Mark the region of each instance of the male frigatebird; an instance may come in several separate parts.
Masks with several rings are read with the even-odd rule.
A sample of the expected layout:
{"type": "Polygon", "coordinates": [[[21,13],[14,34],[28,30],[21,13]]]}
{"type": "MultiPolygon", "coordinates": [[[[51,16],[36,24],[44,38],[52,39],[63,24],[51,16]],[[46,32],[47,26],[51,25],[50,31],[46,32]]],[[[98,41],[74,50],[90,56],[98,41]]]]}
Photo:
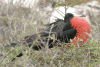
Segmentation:
{"type": "MultiPolygon", "coordinates": [[[[79,16],[81,17],[76,17],[72,14],[71,13],[67,13],[64,18],[64,20],[60,19],[57,19],[56,22],[49,24],[46,25],[46,30],[44,30],[44,31],[39,33],[40,37],[44,38],[43,39],[41,42],[41,40],[37,40],[39,44],[40,45],[34,45],[33,48],[34,50],[38,50],[41,49],[41,46],[44,47],[43,43],[44,44],[45,42],[45,46],[47,41],[48,43],[48,47],[51,48],[56,44],[51,44],[54,42],[56,43],[57,41],[58,40],[62,41],[60,42],[70,43],[70,40],[71,39],[73,39],[72,43],[74,43],[74,45],[78,45],[75,43],[81,39],[84,41],[80,41],[80,43],[84,43],[89,37],[88,34],[90,34],[90,28],[89,24],[84,18],[84,17],[79,16]],[[53,36],[51,35],[56,35],[54,36],[58,39],[57,40],[53,41],[54,40],[47,36],[53,36]],[[48,40],[49,38],[49,42],[48,40]]],[[[33,34],[35,35],[27,36],[25,38],[26,43],[29,45],[29,48],[37,38],[38,36],[38,34],[33,34]]],[[[68,47],[70,47],[70,44],[69,45],[68,47]]],[[[19,58],[20,53],[18,56],[19,58]]],[[[22,53],[21,54],[22,56],[22,53]]]]}
{"type": "MultiPolygon", "coordinates": [[[[49,24],[45,25],[47,26],[46,30],[42,31],[44,32],[39,33],[41,37],[46,37],[50,36],[55,35],[55,36],[57,39],[55,42],[57,42],[57,40],[60,40],[62,42],[69,43],[71,38],[72,40],[73,38],[73,40],[72,44],[73,42],[75,46],[77,44],[75,43],[81,39],[84,41],[80,41],[80,43],[84,43],[89,37],[88,34],[90,34],[90,27],[88,22],[84,19],[84,14],[82,18],[82,16],[78,17],[79,16],[76,17],[72,14],[71,13],[67,13],[64,18],[64,20],[61,19],[57,19],[56,22],[49,24]]],[[[29,43],[27,44],[32,45],[33,41],[37,38],[37,34],[34,35],[25,37],[26,41],[26,43],[29,43]]],[[[49,44],[49,48],[51,48],[55,45],[50,43],[54,42],[53,40],[54,39],[49,39],[48,44],[49,44]]],[[[38,45],[33,46],[33,49],[37,50],[41,49],[41,46],[45,46],[41,43],[41,45],[36,46],[38,45]]],[[[47,42],[48,38],[44,39],[43,41],[47,42]]]]}
{"type": "MultiPolygon", "coordinates": [[[[44,30],[44,31],[39,33],[40,37],[44,38],[43,39],[42,43],[40,40],[37,40],[37,41],[40,45],[36,46],[38,45],[34,45],[33,48],[33,49],[37,50],[41,49],[41,45],[42,47],[44,46],[43,43],[47,42],[48,38],[49,38],[48,44],[49,46],[47,47],[52,48],[54,44],[50,44],[55,41],[52,40],[54,39],[52,39],[49,37],[48,36],[56,35],[54,36],[58,39],[54,42],[58,42],[56,41],[59,40],[62,42],[69,43],[71,38],[72,40],[73,38],[72,44],[73,42],[75,46],[76,44],[75,43],[81,39],[84,40],[79,43],[83,43],[89,38],[88,34],[90,34],[90,28],[89,23],[83,18],[85,17],[79,16],[81,17],[77,17],[75,16],[74,18],[74,15],[70,13],[67,13],[64,18],[64,20],[60,19],[57,19],[56,22],[49,24],[46,25],[46,30],[44,30]]],[[[35,41],[37,39],[38,35],[39,34],[33,34],[35,35],[27,36],[26,36],[24,41],[26,42],[23,44],[28,44],[29,48],[33,43],[33,41],[35,41]]],[[[14,44],[15,46],[15,43],[10,44],[13,45],[14,44]]]]}
{"type": "MultiPolygon", "coordinates": [[[[48,38],[49,38],[49,42],[48,45],[49,45],[49,48],[52,48],[54,44],[51,44],[53,42],[53,39],[51,39],[48,37],[50,35],[50,36],[55,35],[56,38],[58,39],[55,41],[55,42],[57,42],[57,40],[60,40],[62,42],[68,43],[70,41],[70,39],[73,39],[75,37],[77,30],[72,28],[71,24],[70,24],[70,20],[74,17],[74,15],[70,13],[68,13],[65,15],[64,20],[61,19],[57,19],[56,22],[49,24],[46,25],[46,30],[43,31],[44,31],[39,33],[41,37],[48,37],[48,38],[44,39],[45,42],[47,42],[48,38]],[[51,28],[51,27],[53,27],[51,28]],[[51,32],[50,32],[51,31],[51,32]]],[[[28,36],[24,38],[26,39],[26,43],[30,43],[29,45],[32,45],[33,42],[37,38],[37,34],[31,36],[28,36]],[[31,42],[31,43],[30,43],[31,42]]],[[[43,46],[43,44],[40,45],[38,45],[39,46],[35,45],[35,46],[33,46],[33,49],[38,50],[42,48],[40,46],[43,46]]]]}

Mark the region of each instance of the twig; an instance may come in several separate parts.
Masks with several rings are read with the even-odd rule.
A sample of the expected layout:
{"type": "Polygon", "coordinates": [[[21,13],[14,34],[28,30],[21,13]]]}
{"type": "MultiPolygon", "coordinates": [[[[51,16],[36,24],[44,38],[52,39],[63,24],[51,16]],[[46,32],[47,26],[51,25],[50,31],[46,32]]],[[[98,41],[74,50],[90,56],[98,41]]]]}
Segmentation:
{"type": "MultiPolygon", "coordinates": [[[[53,23],[52,25],[49,33],[49,37],[50,37],[51,32],[54,25],[53,23]]],[[[47,45],[48,47],[49,39],[49,38],[48,38],[46,46],[47,45]]]]}

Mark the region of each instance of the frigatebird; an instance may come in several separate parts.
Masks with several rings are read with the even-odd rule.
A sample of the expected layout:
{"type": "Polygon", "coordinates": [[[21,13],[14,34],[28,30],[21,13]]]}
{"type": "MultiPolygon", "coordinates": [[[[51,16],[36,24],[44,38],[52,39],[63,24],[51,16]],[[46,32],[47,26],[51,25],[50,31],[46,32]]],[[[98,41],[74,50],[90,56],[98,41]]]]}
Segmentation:
{"type": "MultiPolygon", "coordinates": [[[[49,46],[47,47],[51,48],[55,45],[54,44],[50,44],[53,42],[53,39],[51,39],[47,36],[49,36],[56,35],[54,36],[58,39],[54,42],[57,42],[57,40],[60,40],[62,42],[69,43],[71,38],[72,40],[75,36],[77,32],[77,30],[72,28],[71,24],[70,23],[70,19],[71,19],[75,16],[73,14],[69,13],[67,13],[64,18],[64,20],[60,19],[57,19],[56,22],[54,22],[50,24],[44,25],[46,26],[46,30],[44,30],[44,31],[39,33],[41,37],[48,37],[48,38],[47,38],[43,41],[47,42],[48,39],[49,38],[49,43],[48,42],[49,46]],[[51,33],[50,31],[51,29],[51,33]]],[[[37,34],[34,35],[25,37],[26,43],[30,43],[31,42],[30,46],[31,44],[32,46],[33,41],[37,38],[37,34]]],[[[39,46],[43,46],[43,44],[40,45],[36,46],[38,45],[33,46],[33,49],[38,50],[42,48],[39,46]]]]}
{"type": "MultiPolygon", "coordinates": [[[[46,28],[44,31],[40,32],[40,33],[29,36],[27,36],[25,37],[25,41],[28,45],[30,47],[37,38],[38,36],[38,34],[41,35],[39,36],[43,38],[42,42],[41,40],[37,40],[39,43],[39,45],[34,45],[33,48],[35,50],[43,49],[40,47],[44,47],[46,45],[46,42],[48,42],[48,47],[51,48],[56,45],[55,44],[55,43],[59,41],[56,40],[62,41],[60,42],[70,43],[70,39],[73,39],[72,43],[74,43],[74,45],[77,45],[76,42],[81,39],[84,40],[79,42],[82,43],[83,43],[90,37],[87,35],[90,34],[90,28],[89,23],[84,19],[84,15],[82,18],[82,16],[78,17],[76,17],[71,13],[67,13],[64,18],[64,20],[60,19],[57,19],[56,22],[50,23],[52,24],[48,24],[47,23],[46,28]],[[55,35],[56,39],[55,41],[48,36],[53,36],[51,35],[55,35]],[[87,32],[88,34],[86,34],[87,32]],[[54,42],[54,45],[53,43],[54,42]],[[45,45],[44,44],[45,42],[45,45]]],[[[23,55],[21,52],[17,57],[19,57],[23,55]]],[[[68,47],[70,47],[69,45],[68,47]]]]}

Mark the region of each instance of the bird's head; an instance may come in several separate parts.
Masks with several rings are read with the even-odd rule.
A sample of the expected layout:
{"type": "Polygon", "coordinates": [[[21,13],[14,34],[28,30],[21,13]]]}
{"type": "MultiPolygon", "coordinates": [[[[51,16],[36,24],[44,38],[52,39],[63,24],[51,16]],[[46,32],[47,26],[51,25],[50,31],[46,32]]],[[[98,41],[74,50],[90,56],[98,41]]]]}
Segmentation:
{"type": "Polygon", "coordinates": [[[64,22],[69,22],[70,20],[71,19],[75,16],[71,13],[67,13],[64,18],[64,22]]]}
{"type": "MultiPolygon", "coordinates": [[[[74,16],[72,13],[67,13],[64,18],[64,22],[66,23],[70,22],[70,21],[74,16]]],[[[83,15],[79,15],[81,16],[75,16],[77,18],[82,19],[87,16],[83,15]]]]}

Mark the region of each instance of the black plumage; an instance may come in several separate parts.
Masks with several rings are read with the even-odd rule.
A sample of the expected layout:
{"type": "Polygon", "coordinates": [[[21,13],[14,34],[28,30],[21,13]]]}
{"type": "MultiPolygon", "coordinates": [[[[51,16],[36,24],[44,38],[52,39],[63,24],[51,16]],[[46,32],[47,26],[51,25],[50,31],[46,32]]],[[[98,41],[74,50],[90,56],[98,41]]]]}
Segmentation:
{"type": "MultiPolygon", "coordinates": [[[[34,45],[33,48],[35,50],[43,49],[42,48],[43,46],[44,48],[48,41],[48,47],[51,48],[55,45],[57,44],[55,43],[59,42],[57,40],[59,40],[62,42],[68,43],[70,40],[71,38],[72,40],[75,36],[77,31],[74,29],[73,30],[70,24],[70,19],[71,19],[75,16],[73,14],[69,13],[67,13],[64,18],[64,20],[60,19],[57,19],[56,22],[50,24],[44,25],[46,26],[46,30],[44,30],[44,31],[37,34],[32,35],[30,36],[26,36],[24,41],[26,41],[22,44],[28,44],[29,47],[31,47],[31,46],[35,40],[36,42],[38,45],[34,45]],[[56,40],[54,41],[54,40],[49,37],[50,36],[51,36],[54,35],[56,36],[54,37],[58,39],[56,40]],[[40,35],[41,39],[39,39],[38,38],[38,35],[40,35]],[[38,39],[37,42],[36,39],[38,39]],[[41,40],[42,38],[42,42],[41,40]]],[[[21,56],[22,56],[22,54],[20,55],[19,53],[18,57],[21,56]]]]}
{"type": "MultiPolygon", "coordinates": [[[[69,13],[67,13],[64,18],[64,20],[60,19],[57,19],[56,22],[50,24],[44,25],[46,26],[46,30],[44,30],[44,31],[39,33],[39,34],[43,39],[44,37],[43,41],[46,42],[47,42],[48,38],[49,38],[49,43],[48,44],[49,46],[47,47],[51,48],[55,45],[50,43],[54,42],[53,41],[53,39],[50,39],[48,36],[51,35],[49,36],[55,35],[55,36],[57,39],[54,43],[58,42],[56,41],[59,40],[62,42],[68,43],[70,40],[71,38],[72,40],[75,36],[77,31],[74,29],[73,30],[70,24],[70,19],[71,19],[75,16],[73,14],[69,13]]],[[[35,35],[25,37],[26,42],[30,45],[32,45],[33,41],[36,41],[34,40],[38,37],[36,33],[35,35]]],[[[38,45],[34,45],[33,48],[33,49],[37,50],[41,49],[41,45],[43,48],[44,45],[40,42],[41,44],[37,46],[38,45]]],[[[37,40],[39,41],[41,40],[37,40]]]]}

